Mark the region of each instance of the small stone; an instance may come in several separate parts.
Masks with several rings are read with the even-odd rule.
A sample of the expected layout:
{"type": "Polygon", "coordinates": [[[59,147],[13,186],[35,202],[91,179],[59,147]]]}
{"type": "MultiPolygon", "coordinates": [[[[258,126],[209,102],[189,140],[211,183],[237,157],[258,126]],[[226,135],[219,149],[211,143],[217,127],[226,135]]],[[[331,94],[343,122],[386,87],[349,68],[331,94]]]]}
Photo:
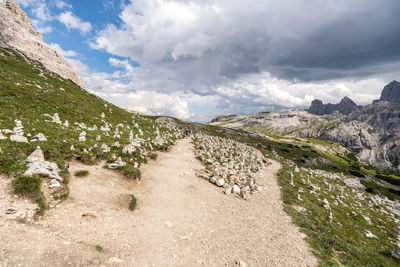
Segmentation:
{"type": "Polygon", "coordinates": [[[225,184],[225,180],[222,178],[221,178],[217,180],[216,183],[217,186],[221,187],[225,184]]]}
{"type": "Polygon", "coordinates": [[[49,188],[57,188],[61,186],[59,182],[57,180],[53,179],[53,181],[52,179],[49,185],[49,188]]]}
{"type": "Polygon", "coordinates": [[[226,190],[223,192],[227,195],[230,195],[232,192],[232,187],[228,187],[224,189],[226,190]]]}
{"type": "Polygon", "coordinates": [[[371,226],[372,224],[372,222],[370,218],[364,215],[361,216],[364,218],[371,226]]]}
{"type": "Polygon", "coordinates": [[[304,189],[301,187],[299,187],[298,190],[299,193],[304,193],[304,189]]]}
{"type": "Polygon", "coordinates": [[[370,232],[371,231],[365,230],[364,229],[364,233],[366,237],[371,238],[376,238],[377,240],[378,237],[370,232]]]}
{"type": "Polygon", "coordinates": [[[10,138],[11,141],[15,142],[24,143],[28,143],[28,139],[26,137],[19,135],[11,135],[10,138]]]}
{"type": "Polygon", "coordinates": [[[235,184],[232,188],[232,193],[235,194],[240,195],[241,191],[240,187],[239,186],[235,184]]]}

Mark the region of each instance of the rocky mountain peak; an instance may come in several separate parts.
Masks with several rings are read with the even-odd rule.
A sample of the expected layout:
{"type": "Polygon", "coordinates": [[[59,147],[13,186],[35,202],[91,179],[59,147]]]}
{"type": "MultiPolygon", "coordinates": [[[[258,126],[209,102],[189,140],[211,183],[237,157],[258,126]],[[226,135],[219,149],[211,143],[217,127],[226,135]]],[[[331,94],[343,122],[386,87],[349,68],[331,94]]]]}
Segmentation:
{"type": "Polygon", "coordinates": [[[340,102],[339,104],[330,104],[332,103],[324,104],[321,100],[317,99],[313,100],[310,107],[307,111],[313,114],[318,115],[323,115],[330,114],[334,112],[337,112],[343,115],[347,115],[351,113],[360,109],[361,107],[357,105],[354,101],[352,101],[349,97],[345,96],[340,102]]]}
{"type": "Polygon", "coordinates": [[[26,13],[20,7],[16,0],[9,0],[5,3],[0,2],[0,44],[13,49],[17,50],[30,58],[40,62],[49,70],[58,74],[63,78],[71,80],[80,86],[84,88],[84,83],[75,72],[73,68],[60,54],[45,43],[41,34],[32,27],[32,24],[26,13]]]}
{"type": "Polygon", "coordinates": [[[7,8],[13,13],[21,18],[22,20],[30,25],[32,25],[31,21],[30,20],[26,14],[20,7],[16,0],[7,0],[6,5],[5,3],[6,7],[7,8]]]}
{"type": "Polygon", "coordinates": [[[396,81],[392,81],[392,82],[386,85],[383,90],[380,97],[379,101],[387,101],[393,103],[400,103],[400,82],[396,81]]]}

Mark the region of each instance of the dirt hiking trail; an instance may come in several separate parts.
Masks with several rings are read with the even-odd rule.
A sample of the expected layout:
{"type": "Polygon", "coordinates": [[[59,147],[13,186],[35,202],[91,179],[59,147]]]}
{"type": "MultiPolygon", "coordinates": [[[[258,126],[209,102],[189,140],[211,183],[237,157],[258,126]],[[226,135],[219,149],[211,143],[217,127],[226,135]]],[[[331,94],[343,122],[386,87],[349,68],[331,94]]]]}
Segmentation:
{"type": "MultiPolygon", "coordinates": [[[[304,240],[304,235],[291,223],[291,219],[283,210],[276,174],[280,167],[279,163],[273,161],[272,165],[264,169],[263,191],[255,195],[248,201],[229,195],[223,194],[221,189],[196,176],[196,170],[204,168],[195,157],[190,139],[178,140],[169,152],[160,152],[156,161],[152,161],[141,167],[142,177],[141,181],[130,181],[117,172],[105,169],[100,166],[87,166],[75,161],[71,163],[70,171],[72,175],[76,170],[88,170],[91,175],[81,178],[72,176],[70,186],[70,197],[64,202],[46,212],[42,220],[31,222],[16,222],[0,217],[0,266],[14,266],[20,264],[27,266],[207,266],[237,266],[241,260],[249,266],[316,266],[317,262],[304,240]],[[136,210],[132,212],[128,208],[131,193],[137,197],[138,203],[136,210]]],[[[5,202],[6,194],[11,186],[3,183],[7,179],[1,176],[2,186],[0,198],[5,202]]]]}

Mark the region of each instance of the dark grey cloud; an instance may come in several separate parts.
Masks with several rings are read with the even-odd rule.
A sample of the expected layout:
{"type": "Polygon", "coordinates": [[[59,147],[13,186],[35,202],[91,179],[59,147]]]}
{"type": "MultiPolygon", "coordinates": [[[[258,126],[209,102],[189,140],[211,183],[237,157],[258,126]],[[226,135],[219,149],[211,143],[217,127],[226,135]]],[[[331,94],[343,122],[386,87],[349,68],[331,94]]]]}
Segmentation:
{"type": "Polygon", "coordinates": [[[241,112],[260,109],[264,106],[306,106],[315,97],[334,102],[345,95],[355,96],[364,103],[378,94],[381,88],[370,89],[363,80],[381,86],[386,81],[398,78],[400,66],[400,0],[377,1],[373,0],[290,0],[283,1],[269,0],[197,0],[162,1],[150,0],[135,0],[127,4],[120,16],[121,24],[108,26],[98,33],[91,46],[111,54],[129,58],[140,63],[142,67],[135,69],[133,76],[137,90],[153,90],[164,94],[182,92],[203,97],[214,96],[225,101],[213,100],[215,104],[225,107],[227,112],[235,109],[241,112]],[[368,89],[368,93],[363,89],[351,85],[353,83],[368,89]]]}

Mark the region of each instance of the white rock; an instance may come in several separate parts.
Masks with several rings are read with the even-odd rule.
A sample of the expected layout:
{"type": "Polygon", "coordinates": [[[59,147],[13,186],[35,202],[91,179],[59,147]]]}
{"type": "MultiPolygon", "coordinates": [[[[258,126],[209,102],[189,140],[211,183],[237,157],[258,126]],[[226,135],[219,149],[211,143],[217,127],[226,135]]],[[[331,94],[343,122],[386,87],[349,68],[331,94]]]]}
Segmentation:
{"type": "Polygon", "coordinates": [[[136,149],[134,145],[133,144],[129,144],[123,147],[125,148],[122,149],[122,153],[127,154],[131,154],[136,151],[136,149]]]}
{"type": "Polygon", "coordinates": [[[31,141],[37,140],[42,142],[47,141],[47,139],[43,133],[37,133],[39,134],[35,135],[31,141]]]}
{"type": "Polygon", "coordinates": [[[121,157],[118,157],[118,158],[115,162],[108,165],[108,168],[111,169],[117,169],[119,167],[125,166],[126,164],[126,163],[122,161],[121,157]]]}
{"type": "Polygon", "coordinates": [[[364,230],[364,233],[366,237],[371,238],[379,238],[377,236],[373,234],[369,231],[368,230],[364,230]]]}
{"type": "Polygon", "coordinates": [[[78,140],[81,142],[85,142],[86,140],[86,134],[88,134],[84,131],[80,133],[78,140]]]}
{"type": "Polygon", "coordinates": [[[101,149],[103,153],[107,153],[110,152],[111,148],[107,146],[108,145],[103,143],[101,147],[101,149]]]}
{"type": "Polygon", "coordinates": [[[27,163],[41,162],[45,161],[43,153],[40,147],[38,146],[34,152],[32,152],[32,154],[28,156],[27,160],[26,158],[27,163]]]}
{"type": "Polygon", "coordinates": [[[23,143],[27,143],[28,141],[29,140],[25,137],[20,135],[11,135],[10,138],[11,141],[23,143]]]}
{"type": "Polygon", "coordinates": [[[364,218],[371,226],[372,224],[372,222],[370,218],[364,215],[361,216],[364,218]]]}
{"type": "Polygon", "coordinates": [[[235,184],[236,185],[233,185],[232,189],[232,193],[235,194],[240,195],[241,191],[240,187],[239,186],[235,184]]]}
{"type": "Polygon", "coordinates": [[[69,127],[69,123],[68,120],[66,120],[63,125],[66,127],[69,127]]]}
{"type": "Polygon", "coordinates": [[[61,186],[59,182],[57,180],[53,179],[53,181],[52,179],[49,185],[49,188],[57,188],[61,186]]]}
{"type": "Polygon", "coordinates": [[[37,174],[44,177],[48,177],[51,179],[55,179],[59,181],[63,180],[64,179],[58,175],[60,174],[58,174],[60,171],[57,165],[54,163],[46,161],[42,161],[40,162],[36,162],[30,163],[28,164],[28,168],[25,173],[25,175],[30,175],[37,174]]]}
{"type": "Polygon", "coordinates": [[[218,179],[217,178],[216,184],[217,186],[221,187],[225,184],[225,180],[222,178],[218,179]]]}
{"type": "Polygon", "coordinates": [[[7,137],[3,135],[2,131],[0,131],[0,140],[8,139],[7,138],[7,137]]]}
{"type": "Polygon", "coordinates": [[[62,123],[58,114],[59,113],[55,113],[52,118],[52,122],[56,123],[61,125],[62,123]]]}

